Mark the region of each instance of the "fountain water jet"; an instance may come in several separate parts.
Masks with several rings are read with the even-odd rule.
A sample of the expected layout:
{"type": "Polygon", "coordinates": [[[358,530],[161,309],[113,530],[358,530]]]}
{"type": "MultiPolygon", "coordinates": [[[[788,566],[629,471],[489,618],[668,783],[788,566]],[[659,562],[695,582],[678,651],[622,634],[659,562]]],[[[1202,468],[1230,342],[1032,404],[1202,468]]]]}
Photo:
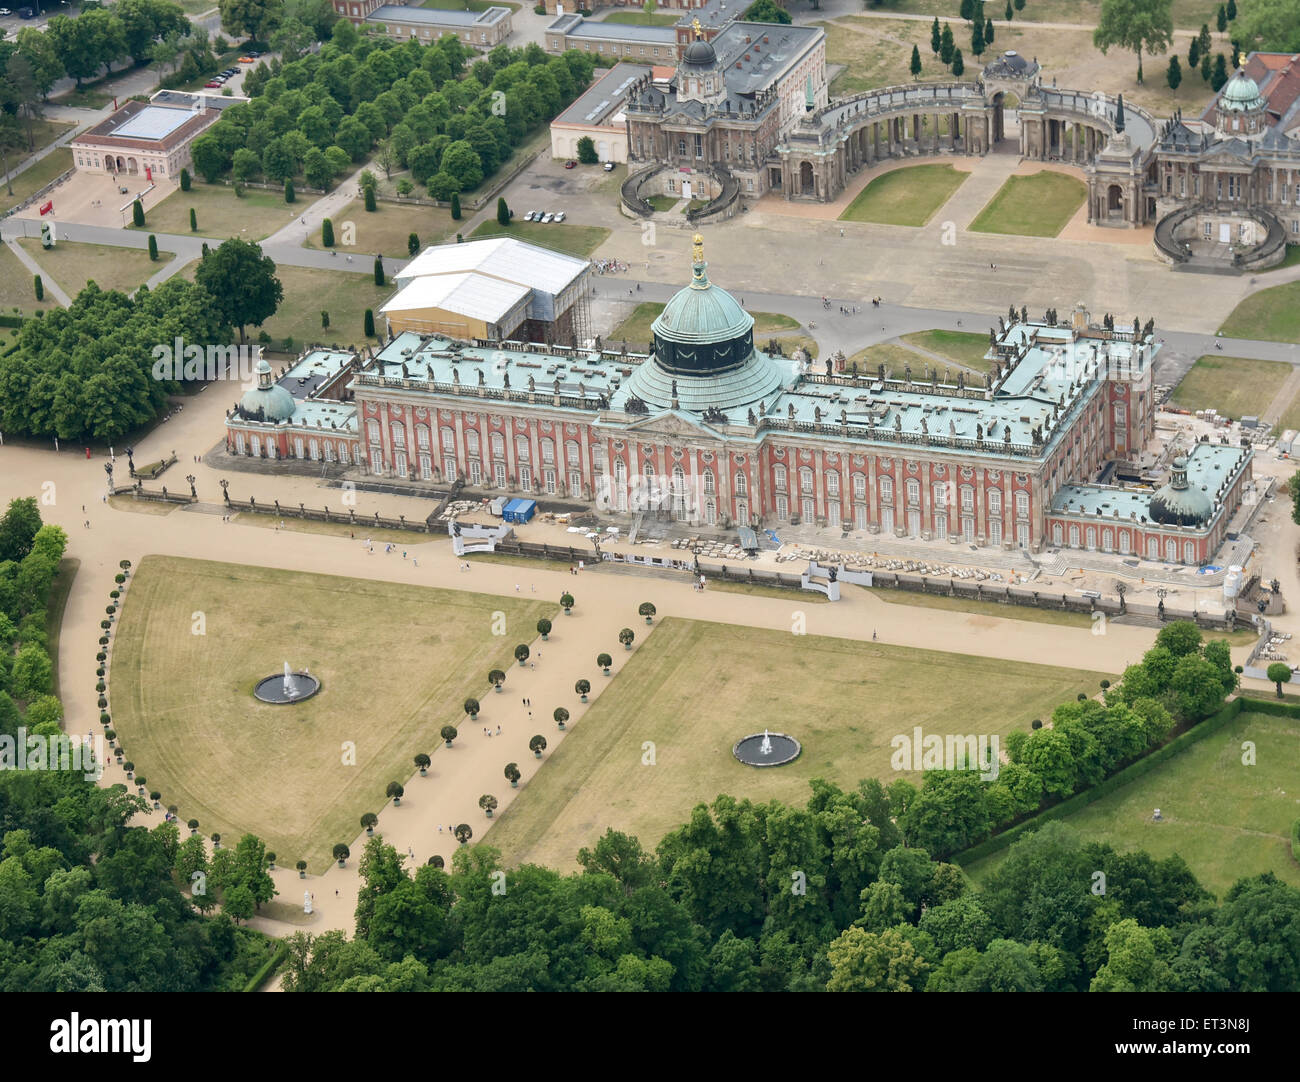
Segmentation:
{"type": "Polygon", "coordinates": [[[289,663],[285,660],[282,674],[268,676],[259,681],[254,689],[254,696],[260,701],[272,704],[284,704],[300,702],[313,696],[320,690],[321,682],[307,671],[297,672],[291,669],[289,663]]]}

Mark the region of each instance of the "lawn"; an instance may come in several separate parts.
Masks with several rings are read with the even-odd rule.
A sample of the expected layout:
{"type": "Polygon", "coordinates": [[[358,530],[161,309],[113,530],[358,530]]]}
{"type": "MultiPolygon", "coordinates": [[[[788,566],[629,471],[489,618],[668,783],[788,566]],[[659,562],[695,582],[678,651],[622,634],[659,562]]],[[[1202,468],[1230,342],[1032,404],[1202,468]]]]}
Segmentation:
{"type": "Polygon", "coordinates": [[[507,227],[502,227],[496,220],[488,220],[476,227],[467,239],[482,239],[499,236],[510,236],[522,241],[581,258],[587,258],[610,236],[611,230],[607,227],[559,223],[542,224],[517,220],[507,227]]]}
{"type": "Polygon", "coordinates": [[[868,222],[917,227],[925,225],[941,206],[946,202],[969,175],[945,163],[906,167],[889,171],[871,181],[840,216],[840,220],[868,222]]]}
{"type": "Polygon", "coordinates": [[[1027,176],[1011,176],[969,226],[970,231],[1047,237],[1056,237],[1088,196],[1086,186],[1075,177],[1049,170],[1044,170],[1027,176]]]}
{"type": "Polygon", "coordinates": [[[892,782],[890,739],[919,725],[937,732],[1005,734],[1084,691],[1093,692],[1104,674],[818,637],[791,638],[787,633],[667,618],[638,650],[487,837],[511,863],[538,862],[569,870],[579,847],[592,844],[608,827],[633,833],[650,849],[666,832],[686,821],[695,805],[726,793],[759,801],[805,802],[810,778],[824,778],[849,788],[868,776],[892,782]],[[792,734],[804,744],[800,759],[779,769],[758,770],[738,764],[730,752],[737,739],[765,728],[792,734]],[[653,744],[657,765],[642,765],[648,741],[653,744]]]}
{"type": "MultiPolygon", "coordinates": [[[[38,302],[35,298],[33,275],[6,244],[0,244],[0,312],[11,315],[16,307],[28,315],[38,309],[46,309],[56,306],[47,289],[44,300],[38,302]]],[[[10,328],[2,328],[0,333],[8,332],[10,328]]]]}
{"type": "Polygon", "coordinates": [[[278,266],[276,274],[283,286],[284,298],[278,311],[260,328],[248,328],[251,337],[265,330],[279,346],[287,336],[293,338],[294,350],[309,342],[346,345],[364,344],[364,312],[368,307],[374,311],[377,330],[382,331],[383,321],[378,309],[396,293],[393,284],[377,287],[369,271],[372,261],[365,256],[367,274],[287,266],[278,266]],[[328,311],[330,318],[330,328],[321,328],[321,310],[328,311]]]}
{"type": "Polygon", "coordinates": [[[73,167],[73,152],[65,146],[52,151],[39,161],[13,178],[11,185],[4,185],[0,185],[0,208],[7,209],[17,205],[73,167]],[[11,186],[13,194],[8,194],[11,186]]]}
{"type": "Polygon", "coordinates": [[[933,363],[921,354],[903,345],[892,343],[881,343],[867,347],[848,357],[846,361],[846,370],[851,372],[853,365],[857,364],[860,375],[865,375],[877,369],[882,362],[886,367],[887,374],[892,370],[895,376],[902,378],[904,365],[912,365],[915,374],[933,363]]]}
{"type": "Polygon", "coordinates": [[[48,100],[52,104],[69,107],[96,110],[101,109],[111,104],[114,99],[114,95],[104,91],[91,88],[73,89],[48,100]]]}
{"type": "Polygon", "coordinates": [[[651,195],[645,199],[657,212],[665,212],[671,210],[679,201],[680,197],[676,196],[662,195],[651,195]]]}
{"type": "Polygon", "coordinates": [[[1171,397],[1173,405],[1193,411],[1212,408],[1233,419],[1263,413],[1291,372],[1292,366],[1287,363],[1214,355],[1200,357],[1175,389],[1171,397]]]}
{"type": "Polygon", "coordinates": [[[247,830],[259,835],[285,866],[304,858],[315,873],[325,870],[332,844],[356,837],[360,814],[383,807],[385,782],[413,774],[412,755],[422,751],[433,755],[432,776],[452,768],[440,753],[439,728],[463,719],[461,704],[470,693],[484,691],[486,671],[495,666],[508,670],[513,639],[492,636],[492,612],[501,610],[516,627],[528,627],[556,606],[508,598],[150,555],[140,563],[121,611],[111,669],[114,723],[139,770],[179,809],[182,821],[197,817],[205,835],[215,831],[234,839],[247,830]],[[260,704],[250,694],[258,679],[280,670],[285,660],[323,680],[320,695],[287,708],[260,704]],[[340,747],[356,742],[356,765],[343,765],[340,747]],[[196,611],[205,614],[206,634],[192,634],[196,611]]]}
{"type": "Polygon", "coordinates": [[[987,371],[991,362],[984,357],[989,348],[988,337],[977,333],[936,329],[912,333],[901,336],[903,342],[942,356],[957,365],[982,374],[987,371]]]}
{"type": "MultiPolygon", "coordinates": [[[[1108,843],[1120,851],[1143,849],[1159,860],[1178,853],[1205,887],[1220,896],[1238,879],[1271,871],[1285,881],[1300,887],[1300,869],[1290,855],[1288,830],[1300,811],[1300,793],[1295,766],[1295,748],[1300,739],[1300,719],[1244,712],[1228,726],[1127,785],[1064,819],[1090,840],[1108,843]],[[1243,766],[1243,742],[1255,744],[1256,765],[1243,766]],[[1163,822],[1151,821],[1154,808],[1160,808],[1163,822]]],[[[1005,849],[966,868],[973,878],[982,882],[1007,855],[1005,849]]]]}
{"type": "MultiPolygon", "coordinates": [[[[367,213],[362,200],[355,200],[331,217],[337,250],[381,254],[400,259],[407,258],[409,234],[417,233],[421,249],[454,238],[456,229],[464,225],[453,220],[449,209],[416,205],[398,205],[377,201],[377,211],[367,213]],[[352,246],[344,246],[348,222],[352,225],[352,246]]],[[[324,249],[318,228],[312,232],[304,247],[324,249]]]]}
{"type": "Polygon", "coordinates": [[[1284,260],[1275,266],[1268,269],[1265,273],[1272,271],[1286,269],[1300,264],[1300,244],[1287,244],[1286,253],[1284,260]]]}
{"type": "MultiPolygon", "coordinates": [[[[11,167],[20,163],[25,155],[34,154],[47,146],[74,127],[75,124],[52,121],[45,119],[37,119],[32,122],[31,136],[33,144],[30,148],[25,144],[16,150],[10,148],[8,155],[11,167]],[[15,154],[20,156],[15,159],[15,154]]],[[[27,124],[24,119],[20,124],[20,130],[25,140],[27,136],[27,124]]]]}
{"type": "Polygon", "coordinates": [[[1278,422],[1274,428],[1274,432],[1279,435],[1289,429],[1300,431],[1300,394],[1297,394],[1284,410],[1278,422]]]}
{"type": "MultiPolygon", "coordinates": [[[[656,302],[644,302],[637,305],[633,312],[607,338],[608,343],[628,341],[630,345],[644,345],[652,341],[651,324],[662,312],[666,305],[656,302]]],[[[797,330],[800,326],[799,322],[791,317],[782,314],[765,312],[750,312],[755,321],[753,332],[757,343],[761,336],[764,344],[767,338],[783,332],[797,330]]]]}
{"type": "Polygon", "coordinates": [[[1240,301],[1219,330],[1224,336],[1295,343],[1300,342],[1300,280],[1260,291],[1240,301]]]}
{"type": "Polygon", "coordinates": [[[237,524],[275,530],[283,522],[284,530],[361,540],[369,537],[378,542],[412,546],[445,540],[445,531],[432,533],[413,530],[378,528],[364,522],[353,525],[343,522],[327,522],[295,517],[291,505],[286,505],[283,514],[241,511],[236,514],[233,521],[237,524]]]}
{"type": "Polygon", "coordinates": [[[651,26],[667,26],[674,25],[681,16],[677,14],[647,14],[642,11],[624,11],[622,12],[613,12],[606,16],[600,21],[604,23],[615,24],[651,26]]]}
{"type": "Polygon", "coordinates": [[[20,238],[18,242],[41,267],[46,276],[45,283],[48,297],[50,277],[73,299],[92,279],[104,290],[133,291],[164,266],[171,257],[170,253],[162,253],[158,262],[150,261],[147,251],[110,246],[59,240],[53,248],[45,250],[38,238],[20,238]]]}
{"type": "Polygon", "coordinates": [[[261,240],[304,214],[314,201],[314,196],[301,196],[292,204],[285,204],[283,192],[246,188],[242,197],[235,196],[233,187],[195,183],[189,192],[177,190],[147,211],[144,231],[154,233],[190,234],[189,210],[195,208],[199,236],[225,239],[234,236],[247,240],[261,240]]]}

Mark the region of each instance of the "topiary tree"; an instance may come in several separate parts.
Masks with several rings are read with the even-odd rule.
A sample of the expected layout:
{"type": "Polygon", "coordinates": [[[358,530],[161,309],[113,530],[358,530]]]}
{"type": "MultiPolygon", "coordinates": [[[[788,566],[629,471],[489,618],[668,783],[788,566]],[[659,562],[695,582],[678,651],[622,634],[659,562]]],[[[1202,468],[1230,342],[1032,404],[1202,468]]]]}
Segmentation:
{"type": "Polygon", "coordinates": [[[192,232],[197,232],[197,217],[195,208],[189,208],[189,214],[190,228],[192,232]]]}
{"type": "Polygon", "coordinates": [[[268,864],[269,870],[274,870],[276,861],[276,853],[272,851],[268,851],[265,855],[265,858],[268,864]]]}
{"type": "Polygon", "coordinates": [[[149,797],[152,802],[154,809],[159,809],[161,806],[160,802],[161,798],[161,794],[159,790],[154,790],[149,793],[149,797]]]}
{"type": "Polygon", "coordinates": [[[552,628],[551,620],[544,618],[538,620],[536,627],[541,636],[543,641],[548,641],[548,636],[552,628]]]}
{"type": "Polygon", "coordinates": [[[612,657],[607,653],[601,652],[597,657],[596,661],[598,666],[602,668],[604,675],[610,675],[610,668],[612,664],[612,657]]]}
{"type": "Polygon", "coordinates": [[[392,800],[395,807],[400,806],[401,799],[404,793],[404,789],[402,785],[395,781],[390,781],[386,787],[385,793],[392,800]]]}
{"type": "Polygon", "coordinates": [[[292,179],[285,178],[284,187],[284,200],[286,204],[293,204],[296,200],[296,195],[292,179]]]}
{"type": "Polygon", "coordinates": [[[479,799],[479,806],[485,811],[487,818],[492,818],[494,810],[500,805],[496,797],[490,794],[484,794],[479,799]]]}
{"type": "Polygon", "coordinates": [[[364,312],[363,325],[363,332],[366,337],[375,337],[375,323],[372,309],[367,308],[364,312]]]}
{"type": "Polygon", "coordinates": [[[453,192],[451,199],[451,216],[453,220],[461,220],[462,214],[459,193],[453,192]]]}
{"type": "Polygon", "coordinates": [[[374,284],[382,288],[386,283],[386,278],[382,260],[382,256],[377,256],[374,262],[373,270],[374,284]]]}
{"type": "Polygon", "coordinates": [[[575,602],[572,594],[565,592],[560,599],[560,603],[564,609],[565,615],[570,615],[575,602]]]}
{"type": "Polygon", "coordinates": [[[321,325],[322,329],[328,329],[330,324],[330,318],[328,310],[321,310],[320,314],[321,318],[321,325]]]}
{"type": "Polygon", "coordinates": [[[536,758],[542,758],[542,752],[547,748],[547,742],[544,736],[536,734],[529,741],[529,749],[534,752],[536,758]]]}
{"type": "Polygon", "coordinates": [[[559,728],[563,731],[570,715],[567,709],[561,707],[554,709],[553,716],[559,728]]]}
{"type": "Polygon", "coordinates": [[[188,169],[182,168],[180,175],[180,187],[182,191],[191,191],[192,180],[188,169]]]}
{"type": "Polygon", "coordinates": [[[128,779],[132,777],[135,765],[132,761],[128,760],[123,763],[123,768],[128,779]]]}
{"type": "Polygon", "coordinates": [[[463,705],[464,710],[471,720],[476,720],[480,709],[480,705],[478,700],[471,697],[466,699],[463,705]]]}
{"type": "Polygon", "coordinates": [[[335,243],[334,231],[331,218],[325,218],[322,222],[322,243],[324,247],[333,247],[335,243]]]}
{"type": "Polygon", "coordinates": [[[411,232],[408,236],[408,255],[414,257],[420,249],[420,241],[418,236],[415,232],[411,232]]]}
{"type": "Polygon", "coordinates": [[[212,841],[214,849],[221,849],[221,835],[219,832],[215,832],[209,836],[211,841],[212,841]]]}
{"type": "Polygon", "coordinates": [[[575,690],[580,696],[583,703],[588,702],[587,697],[591,687],[590,682],[584,678],[580,678],[575,683],[575,690]]]}
{"type": "Polygon", "coordinates": [[[375,813],[366,812],[360,818],[360,823],[365,830],[368,836],[372,836],[374,832],[374,828],[378,821],[378,817],[375,813]]]}
{"type": "Polygon", "coordinates": [[[376,212],[377,206],[375,191],[373,186],[368,186],[363,189],[363,201],[364,209],[368,212],[376,212]]]}
{"type": "Polygon", "coordinates": [[[509,762],[504,769],[504,775],[509,782],[512,788],[517,788],[521,773],[516,762],[509,762]]]}
{"type": "Polygon", "coordinates": [[[307,862],[304,860],[298,860],[295,865],[296,868],[299,874],[300,879],[305,879],[307,866],[307,862]]]}
{"type": "Polygon", "coordinates": [[[145,215],[143,206],[141,200],[137,198],[132,205],[132,217],[133,225],[138,228],[142,228],[145,224],[145,215]]]}
{"type": "Polygon", "coordinates": [[[472,837],[472,828],[467,824],[463,823],[458,825],[454,828],[453,833],[459,842],[463,845],[467,844],[472,837]]]}
{"type": "Polygon", "coordinates": [[[529,647],[525,644],[518,644],[514,650],[514,656],[522,668],[525,665],[530,655],[529,647]]]}
{"type": "Polygon", "coordinates": [[[504,671],[495,668],[489,671],[488,676],[489,684],[494,687],[497,692],[501,692],[506,675],[504,671]]]}
{"type": "Polygon", "coordinates": [[[197,834],[199,824],[199,820],[191,818],[187,823],[187,826],[190,830],[192,836],[197,834]]]}
{"type": "Polygon", "coordinates": [[[34,290],[36,299],[39,301],[43,300],[44,296],[44,290],[42,278],[39,274],[34,276],[34,290]]]}
{"type": "Polygon", "coordinates": [[[148,252],[151,261],[158,261],[158,246],[156,236],[150,233],[147,244],[148,252]]]}
{"type": "Polygon", "coordinates": [[[964,74],[964,60],[961,48],[955,48],[952,57],[952,66],[951,68],[953,76],[959,78],[964,74]]]}
{"type": "Polygon", "coordinates": [[[922,64],[918,46],[914,44],[911,55],[909,69],[914,79],[918,78],[922,70],[922,64]]]}
{"type": "Polygon", "coordinates": [[[458,731],[454,726],[446,725],[440,731],[440,735],[445,742],[445,746],[449,748],[453,746],[453,741],[458,737],[458,731]]]}
{"type": "Polygon", "coordinates": [[[635,636],[631,628],[624,628],[619,631],[618,638],[619,642],[625,646],[625,649],[630,651],[635,636]]]}
{"type": "Polygon", "coordinates": [[[431,764],[431,760],[430,756],[424,753],[419,753],[414,756],[414,762],[418,769],[421,777],[427,776],[427,770],[431,764]]]}
{"type": "Polygon", "coordinates": [[[337,861],[340,868],[345,867],[345,863],[351,854],[347,844],[339,843],[334,846],[332,851],[333,857],[337,861]]]}
{"type": "Polygon", "coordinates": [[[499,197],[497,202],[496,213],[498,224],[504,227],[509,225],[511,215],[506,201],[504,197],[499,197]]]}
{"type": "Polygon", "coordinates": [[[652,603],[646,602],[640,605],[638,611],[639,615],[643,616],[647,624],[651,624],[653,618],[656,613],[656,608],[652,603]]]}
{"type": "Polygon", "coordinates": [[[1275,684],[1278,698],[1284,698],[1282,683],[1289,683],[1292,679],[1293,674],[1290,666],[1282,662],[1274,662],[1269,665],[1266,672],[1267,678],[1275,684]]]}

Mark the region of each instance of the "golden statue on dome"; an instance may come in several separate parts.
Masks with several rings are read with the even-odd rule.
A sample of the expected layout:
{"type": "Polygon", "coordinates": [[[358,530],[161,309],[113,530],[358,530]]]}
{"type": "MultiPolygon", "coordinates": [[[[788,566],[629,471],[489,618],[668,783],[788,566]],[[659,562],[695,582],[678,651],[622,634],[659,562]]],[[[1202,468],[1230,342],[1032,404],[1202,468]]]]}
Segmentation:
{"type": "Polygon", "coordinates": [[[703,30],[698,17],[692,19],[692,27],[696,40],[703,38],[703,30]]]}
{"type": "Polygon", "coordinates": [[[701,265],[704,261],[703,247],[704,241],[702,234],[696,233],[693,237],[692,241],[693,245],[693,262],[701,265]]]}

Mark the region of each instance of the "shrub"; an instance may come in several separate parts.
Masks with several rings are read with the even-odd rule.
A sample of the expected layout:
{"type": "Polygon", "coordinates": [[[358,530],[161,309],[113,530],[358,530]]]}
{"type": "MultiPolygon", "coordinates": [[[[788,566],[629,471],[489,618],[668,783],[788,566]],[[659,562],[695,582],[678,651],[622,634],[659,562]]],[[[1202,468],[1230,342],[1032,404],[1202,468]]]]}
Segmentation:
{"type": "Polygon", "coordinates": [[[39,301],[43,300],[44,294],[43,282],[41,277],[39,274],[34,276],[34,288],[36,300],[39,301]]]}
{"type": "Polygon", "coordinates": [[[148,251],[151,261],[157,261],[159,256],[156,235],[150,234],[148,238],[148,251]]]}
{"type": "Polygon", "coordinates": [[[137,198],[132,205],[132,220],[135,227],[139,228],[145,226],[145,215],[143,206],[141,201],[137,198]]]}
{"type": "Polygon", "coordinates": [[[363,332],[366,337],[375,337],[375,324],[373,310],[368,308],[364,311],[363,326],[363,332]]]}
{"type": "Polygon", "coordinates": [[[182,168],[180,175],[180,187],[182,191],[191,191],[192,182],[191,176],[187,168],[182,168]]]}
{"type": "Polygon", "coordinates": [[[462,213],[461,206],[459,197],[459,193],[453,192],[451,199],[451,216],[453,220],[461,221],[462,213]]]}
{"type": "Polygon", "coordinates": [[[190,228],[192,232],[197,231],[197,217],[195,208],[190,208],[189,213],[190,228]]]}
{"type": "Polygon", "coordinates": [[[369,212],[373,212],[377,210],[377,206],[375,192],[373,186],[369,186],[364,189],[364,209],[369,212]]]}
{"type": "Polygon", "coordinates": [[[286,204],[293,204],[296,200],[296,195],[293,183],[291,179],[286,179],[284,183],[284,200],[286,204]]]}
{"type": "Polygon", "coordinates": [[[420,241],[418,236],[415,232],[411,232],[408,237],[408,253],[412,258],[418,253],[420,246],[420,241]]]}
{"type": "Polygon", "coordinates": [[[324,247],[334,247],[335,241],[332,222],[330,218],[325,218],[322,222],[322,243],[324,247]]]}

